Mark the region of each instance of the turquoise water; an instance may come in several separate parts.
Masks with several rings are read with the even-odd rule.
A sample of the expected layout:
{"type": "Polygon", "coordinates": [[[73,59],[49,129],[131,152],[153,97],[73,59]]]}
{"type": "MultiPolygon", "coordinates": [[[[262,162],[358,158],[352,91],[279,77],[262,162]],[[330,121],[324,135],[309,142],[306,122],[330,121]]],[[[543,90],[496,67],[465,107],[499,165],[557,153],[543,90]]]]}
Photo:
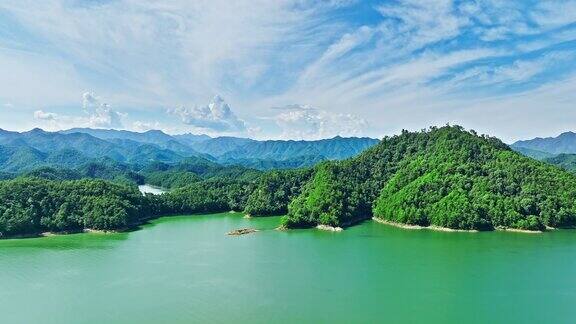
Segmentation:
{"type": "Polygon", "coordinates": [[[0,241],[0,314],[2,323],[207,323],[234,322],[240,323],[301,322],[389,322],[456,323],[517,322],[528,323],[559,322],[572,323],[576,321],[576,231],[559,231],[542,234],[505,233],[451,233],[403,230],[369,221],[339,233],[310,230],[276,231],[278,217],[243,219],[239,213],[162,218],[137,231],[117,234],[82,234],[32,239],[0,241]],[[242,227],[255,227],[262,231],[244,236],[226,236],[225,232],[242,227]]]}

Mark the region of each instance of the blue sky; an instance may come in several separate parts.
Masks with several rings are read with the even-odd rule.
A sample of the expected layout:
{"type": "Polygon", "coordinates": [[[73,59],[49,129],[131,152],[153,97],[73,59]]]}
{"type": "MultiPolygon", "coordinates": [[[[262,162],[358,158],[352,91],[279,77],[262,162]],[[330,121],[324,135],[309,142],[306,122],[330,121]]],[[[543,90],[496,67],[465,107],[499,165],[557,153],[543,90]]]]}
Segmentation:
{"type": "Polygon", "coordinates": [[[402,129],[420,129],[432,125],[455,123],[500,137],[507,141],[537,136],[548,136],[576,128],[576,0],[509,1],[501,0],[398,0],[392,1],[314,0],[194,0],[149,1],[145,0],[9,0],[0,2],[0,129],[23,130],[38,127],[54,130],[76,127],[119,128],[133,130],[161,129],[173,134],[186,132],[271,138],[313,139],[334,136],[379,136],[396,133],[402,129]]]}

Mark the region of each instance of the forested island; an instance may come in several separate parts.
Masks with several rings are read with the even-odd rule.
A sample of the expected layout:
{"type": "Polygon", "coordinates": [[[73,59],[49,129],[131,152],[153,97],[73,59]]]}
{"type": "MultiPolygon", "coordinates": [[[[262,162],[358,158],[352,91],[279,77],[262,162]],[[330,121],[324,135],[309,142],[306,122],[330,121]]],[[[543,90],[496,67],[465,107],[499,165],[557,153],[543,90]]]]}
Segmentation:
{"type": "Polygon", "coordinates": [[[184,159],[173,163],[152,161],[136,171],[110,159],[83,168],[43,167],[0,181],[0,234],[3,238],[36,235],[46,232],[78,232],[86,229],[105,230],[121,230],[134,227],[152,218],[170,215],[230,211],[242,212],[253,216],[284,215],[281,226],[285,228],[305,228],[318,226],[347,227],[372,217],[392,223],[470,230],[492,230],[502,228],[529,230],[543,230],[547,227],[564,228],[576,226],[576,176],[555,166],[519,154],[496,138],[480,135],[457,126],[447,126],[415,132],[404,131],[399,135],[385,138],[357,156],[342,160],[323,161],[312,167],[284,170],[260,171],[244,166],[225,166],[201,157],[184,159]],[[135,186],[144,182],[172,189],[161,195],[142,195],[135,186]]]}

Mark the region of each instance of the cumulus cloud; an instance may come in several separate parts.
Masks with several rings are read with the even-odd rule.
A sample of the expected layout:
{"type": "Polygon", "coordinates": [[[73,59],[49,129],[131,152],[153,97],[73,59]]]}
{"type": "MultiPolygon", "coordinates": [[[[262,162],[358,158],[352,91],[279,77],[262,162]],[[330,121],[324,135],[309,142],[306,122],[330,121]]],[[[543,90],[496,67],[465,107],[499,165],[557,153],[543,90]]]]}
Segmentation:
{"type": "Polygon", "coordinates": [[[333,113],[306,105],[295,105],[282,107],[273,108],[282,111],[273,118],[277,125],[282,129],[283,137],[287,138],[306,139],[317,139],[331,137],[338,135],[345,136],[360,136],[368,125],[368,121],[351,114],[333,113]]]}
{"type": "Polygon", "coordinates": [[[88,121],[91,127],[104,128],[122,128],[123,126],[122,120],[126,115],[111,109],[109,105],[101,100],[98,96],[91,92],[85,92],[83,95],[83,102],[82,104],[84,112],[88,115],[88,121]]]}
{"type": "Polygon", "coordinates": [[[38,110],[34,112],[34,119],[42,121],[49,121],[51,128],[59,129],[63,128],[78,127],[109,128],[123,128],[123,121],[128,115],[114,110],[107,104],[91,92],[85,92],[82,96],[82,109],[85,116],[64,115],[38,110]]]}
{"type": "Polygon", "coordinates": [[[203,129],[219,132],[245,132],[248,128],[246,123],[235,115],[228,104],[219,96],[215,96],[212,102],[205,106],[185,107],[183,106],[171,109],[168,109],[168,113],[179,117],[183,123],[189,125],[203,129]]]}
{"type": "Polygon", "coordinates": [[[34,118],[40,120],[47,120],[52,121],[57,119],[58,117],[58,115],[54,113],[46,112],[45,112],[42,110],[38,110],[34,112],[34,118]]]}
{"type": "Polygon", "coordinates": [[[132,129],[139,132],[145,132],[151,130],[155,130],[160,129],[163,127],[157,122],[150,122],[136,121],[132,123],[132,129]]]}
{"type": "MultiPolygon", "coordinates": [[[[293,102],[309,102],[315,107],[329,107],[331,112],[348,113],[349,107],[379,128],[378,134],[392,133],[402,128],[427,126],[431,123],[444,124],[466,107],[481,106],[490,97],[501,100],[529,94],[541,85],[576,76],[576,66],[565,60],[551,60],[545,64],[535,60],[552,51],[574,52],[573,43],[576,38],[576,0],[518,1],[490,0],[388,0],[368,4],[355,0],[242,0],[106,1],[84,2],[60,0],[5,1],[0,5],[10,19],[4,19],[6,29],[16,33],[0,33],[0,41],[5,49],[0,52],[0,99],[12,101],[17,107],[67,107],[85,89],[109,88],[114,83],[114,104],[144,110],[151,121],[154,107],[172,107],[209,93],[223,93],[250,108],[242,111],[247,121],[271,106],[293,102]],[[18,37],[18,31],[26,31],[26,37],[18,37]],[[36,89],[33,97],[30,88],[36,89]]],[[[204,132],[247,128],[245,135],[251,131],[243,122],[223,122],[208,107],[188,108],[172,109],[174,124],[164,126],[204,132]]],[[[538,106],[548,108],[541,112],[533,110],[531,116],[519,111],[508,119],[486,121],[486,129],[496,123],[501,127],[521,132],[527,119],[541,120],[553,111],[564,113],[563,106],[541,101],[538,106]]],[[[83,114],[77,125],[109,127],[123,118],[106,107],[100,107],[91,93],[83,101],[101,110],[83,114]]],[[[312,110],[296,109],[277,119],[287,130],[302,120],[316,128],[322,123],[312,110]]],[[[20,110],[30,115],[30,110],[16,109],[0,118],[0,123],[10,128],[20,110]]],[[[57,111],[63,121],[64,114],[81,115],[78,103],[74,112],[57,111]]],[[[467,116],[459,123],[476,122],[479,118],[467,116]]],[[[535,136],[544,128],[532,128],[535,136]]],[[[270,124],[277,127],[276,120],[269,119],[270,124]]],[[[315,132],[302,129],[297,133],[315,132]]]]}

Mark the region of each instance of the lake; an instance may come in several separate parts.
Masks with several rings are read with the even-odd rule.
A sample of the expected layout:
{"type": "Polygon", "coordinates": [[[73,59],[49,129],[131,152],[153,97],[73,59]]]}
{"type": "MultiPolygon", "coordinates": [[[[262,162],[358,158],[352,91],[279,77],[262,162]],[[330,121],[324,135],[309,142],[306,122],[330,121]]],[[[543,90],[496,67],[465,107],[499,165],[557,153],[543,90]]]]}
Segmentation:
{"type": "Polygon", "coordinates": [[[540,322],[573,323],[576,317],[576,231],[558,231],[541,234],[495,232],[479,233],[452,233],[403,230],[369,221],[339,233],[310,230],[277,231],[278,217],[244,219],[241,214],[222,214],[170,217],[157,220],[137,231],[115,234],[80,234],[42,238],[0,241],[0,315],[3,323],[197,323],[356,322],[483,323],[540,322]],[[225,232],[242,227],[253,227],[262,231],[242,236],[226,236],[225,232]]]}

